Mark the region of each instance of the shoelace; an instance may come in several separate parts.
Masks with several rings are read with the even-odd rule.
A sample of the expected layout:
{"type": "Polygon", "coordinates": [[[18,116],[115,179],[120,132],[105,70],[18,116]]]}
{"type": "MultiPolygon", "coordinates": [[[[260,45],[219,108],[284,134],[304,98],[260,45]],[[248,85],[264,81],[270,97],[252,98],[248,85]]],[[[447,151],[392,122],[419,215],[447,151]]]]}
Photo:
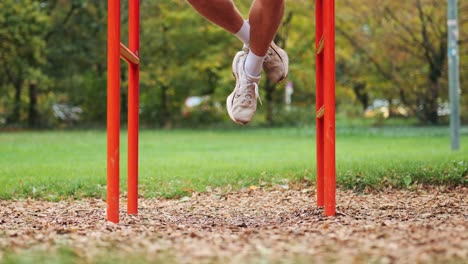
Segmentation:
{"type": "MultiPolygon", "coordinates": [[[[254,85],[254,91],[256,98],[260,103],[260,105],[264,105],[262,103],[262,101],[260,97],[259,91],[259,87],[257,83],[255,82],[250,82],[250,81],[246,83],[247,88],[248,87],[252,84],[254,85]]],[[[246,89],[245,87],[244,89],[246,89]]]]}
{"type": "MultiPolygon", "coordinates": [[[[250,83],[253,83],[255,88],[255,95],[257,99],[260,103],[260,105],[263,105],[259,93],[259,87],[257,83],[255,82],[250,82],[246,84],[249,86],[250,86],[250,83]]],[[[249,52],[250,48],[249,45],[244,44],[243,49],[244,52],[249,52]]],[[[266,57],[265,56],[265,60],[270,59],[268,55],[272,54],[271,53],[270,49],[266,57]]]]}
{"type": "Polygon", "coordinates": [[[259,93],[259,87],[257,83],[254,83],[255,89],[255,94],[257,99],[259,100],[260,104],[261,106],[262,104],[262,103],[259,93]]]}

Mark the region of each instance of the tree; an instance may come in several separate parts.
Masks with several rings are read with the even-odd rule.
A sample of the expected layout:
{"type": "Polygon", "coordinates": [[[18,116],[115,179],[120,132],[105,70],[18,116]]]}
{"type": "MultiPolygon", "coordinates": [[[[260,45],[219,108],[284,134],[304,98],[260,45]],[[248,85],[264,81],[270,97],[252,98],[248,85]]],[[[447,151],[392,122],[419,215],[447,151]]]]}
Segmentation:
{"type": "MultiPolygon", "coordinates": [[[[41,80],[43,76],[41,67],[45,62],[45,42],[43,38],[43,34],[48,25],[48,18],[45,13],[39,2],[30,0],[19,3],[13,0],[0,1],[0,39],[3,39],[0,43],[0,58],[1,70],[5,77],[1,79],[3,88],[6,89],[4,97],[11,98],[10,87],[13,87],[13,97],[11,107],[8,111],[8,115],[7,119],[9,123],[17,123],[21,121],[22,98],[22,91],[26,84],[30,90],[29,95],[34,97],[37,82],[41,80]]],[[[30,125],[36,124],[37,120],[36,103],[33,98],[32,106],[29,110],[30,125]]]]}
{"type": "MultiPolygon", "coordinates": [[[[51,21],[50,25],[44,33],[44,38],[47,43],[47,64],[42,67],[50,80],[49,84],[40,90],[47,91],[48,102],[46,107],[50,109],[52,103],[60,103],[70,105],[77,105],[82,108],[84,121],[91,122],[104,123],[106,116],[106,61],[107,13],[105,1],[65,0],[47,1],[46,9],[51,21]]],[[[122,14],[126,12],[126,7],[122,5],[122,14]]],[[[126,30],[122,26],[122,31],[126,30]]],[[[124,31],[121,36],[125,36],[124,31]]]]}
{"type": "Polygon", "coordinates": [[[212,25],[192,10],[185,1],[171,1],[165,2],[159,1],[157,2],[143,2],[142,9],[142,37],[141,50],[143,65],[141,74],[143,118],[162,127],[170,127],[172,123],[180,117],[182,106],[188,95],[211,95],[214,100],[225,102],[225,97],[221,98],[220,94],[224,95],[226,90],[232,89],[226,79],[232,80],[229,66],[231,62],[224,57],[226,53],[234,54],[235,46],[231,44],[237,41],[226,32],[212,25]]]}
{"type": "Polygon", "coordinates": [[[343,1],[341,9],[347,15],[338,17],[337,30],[339,37],[346,40],[354,50],[354,57],[358,56],[362,70],[357,75],[364,76],[367,89],[367,94],[372,93],[374,97],[386,98],[391,102],[395,101],[408,107],[415,113],[422,122],[434,124],[438,123],[438,110],[440,103],[447,100],[446,81],[446,50],[447,40],[446,17],[446,5],[445,1],[427,0],[419,0],[402,2],[396,1],[377,1],[362,0],[358,1],[343,1]]]}

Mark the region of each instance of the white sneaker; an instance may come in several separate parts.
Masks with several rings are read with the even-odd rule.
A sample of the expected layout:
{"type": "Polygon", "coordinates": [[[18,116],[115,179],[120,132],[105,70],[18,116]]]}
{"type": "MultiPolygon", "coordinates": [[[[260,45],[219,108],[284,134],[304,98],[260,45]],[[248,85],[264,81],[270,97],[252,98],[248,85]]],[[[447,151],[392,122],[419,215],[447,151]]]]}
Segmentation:
{"type": "Polygon", "coordinates": [[[238,124],[245,125],[251,121],[256,111],[257,104],[257,100],[259,97],[258,84],[260,80],[260,76],[256,77],[252,76],[245,72],[244,65],[249,50],[244,49],[235,55],[232,65],[232,71],[236,81],[236,85],[232,93],[227,98],[226,105],[227,111],[231,119],[238,124]]]}
{"type": "Polygon", "coordinates": [[[270,81],[274,83],[278,83],[282,81],[287,78],[289,67],[289,59],[286,51],[277,46],[274,42],[272,42],[266,56],[263,64],[263,68],[265,72],[267,77],[270,81]]]}

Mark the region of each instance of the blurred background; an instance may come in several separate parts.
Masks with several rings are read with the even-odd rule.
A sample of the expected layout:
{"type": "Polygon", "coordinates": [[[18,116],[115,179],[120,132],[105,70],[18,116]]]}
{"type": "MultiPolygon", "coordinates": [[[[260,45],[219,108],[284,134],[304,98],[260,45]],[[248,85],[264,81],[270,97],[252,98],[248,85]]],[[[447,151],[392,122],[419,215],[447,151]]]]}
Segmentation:
{"type": "MultiPolygon", "coordinates": [[[[337,2],[337,122],[353,122],[376,126],[387,125],[448,125],[450,110],[448,99],[447,38],[447,1],[435,0],[394,1],[374,0],[341,0],[337,2]]],[[[0,127],[6,130],[28,128],[106,127],[106,48],[107,20],[106,1],[72,0],[37,1],[33,0],[0,0],[0,127]]],[[[230,65],[235,52],[243,47],[238,39],[204,20],[184,0],[147,1],[141,0],[141,126],[151,128],[206,127],[233,127],[224,109],[225,98],[235,86],[230,65]]],[[[263,79],[260,92],[263,102],[252,126],[306,126],[314,124],[315,105],[314,1],[294,0],[285,2],[287,7],[282,25],[275,41],[289,52],[291,66],[288,80],[275,86],[263,79]]],[[[462,90],[468,83],[468,1],[463,0],[459,2],[461,98],[461,124],[468,124],[468,94],[462,90]]],[[[126,122],[127,66],[122,62],[121,121],[126,122]]],[[[127,1],[122,1],[122,42],[127,44],[127,1]]],[[[251,0],[235,1],[243,15],[247,14],[251,0]]]]}

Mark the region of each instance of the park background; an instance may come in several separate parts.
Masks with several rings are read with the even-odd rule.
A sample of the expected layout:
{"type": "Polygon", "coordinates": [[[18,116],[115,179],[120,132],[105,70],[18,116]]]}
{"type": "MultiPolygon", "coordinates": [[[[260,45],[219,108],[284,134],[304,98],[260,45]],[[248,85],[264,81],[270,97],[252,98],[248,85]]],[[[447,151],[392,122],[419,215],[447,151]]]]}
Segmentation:
{"type": "MultiPolygon", "coordinates": [[[[459,1],[461,104],[460,151],[450,149],[447,49],[447,1],[437,0],[390,1],[386,0],[336,0],[337,122],[336,131],[337,217],[326,218],[315,202],[315,18],[314,1],[288,0],[284,20],[276,38],[277,43],[288,51],[290,60],[289,79],[275,86],[263,79],[259,89],[263,103],[251,124],[242,127],[231,123],[225,111],[225,99],[234,87],[230,64],[234,55],[242,46],[239,40],[204,20],[183,0],[141,1],[141,60],[139,184],[140,204],[138,217],[125,214],[126,179],[127,64],[121,63],[121,225],[106,223],[106,76],[107,12],[106,1],[66,0],[0,0],[0,263],[229,263],[306,263],[328,261],[363,263],[465,263],[468,258],[466,207],[468,171],[468,79],[468,0],[459,1]],[[285,104],[285,87],[290,82],[294,88],[290,105],[285,104]]],[[[122,42],[127,43],[127,2],[122,0],[122,42]]],[[[235,1],[244,15],[248,11],[250,0],[235,1]]]]}
{"type": "MultiPolygon", "coordinates": [[[[401,124],[414,125],[448,125],[449,108],[448,99],[447,40],[446,1],[379,1],[337,1],[337,102],[338,122],[356,119],[367,125],[401,124]]],[[[65,0],[47,1],[21,1],[5,0],[0,3],[0,127],[7,129],[30,128],[105,127],[106,111],[106,1],[65,0]]],[[[224,109],[225,99],[233,88],[234,82],[230,68],[232,58],[241,45],[238,39],[206,21],[191,9],[186,1],[141,1],[141,126],[152,128],[203,127],[232,127],[224,109]],[[192,105],[187,108],[186,99],[192,96],[192,105]]],[[[260,93],[264,103],[252,126],[305,126],[314,124],[315,81],[314,20],[313,1],[288,1],[284,19],[275,41],[288,51],[291,65],[288,81],[277,85],[269,83],[263,78],[260,93]],[[285,84],[292,83],[294,89],[291,108],[285,105],[285,84]]],[[[460,30],[461,119],[465,125],[468,121],[468,94],[462,91],[468,81],[468,23],[465,17],[460,15],[460,30]]],[[[121,109],[123,125],[126,121],[127,75],[126,65],[122,63],[121,109]]],[[[127,15],[122,15],[122,43],[126,43],[127,15]]],[[[244,15],[247,11],[251,1],[236,1],[244,15]]],[[[461,15],[468,9],[467,1],[459,1],[461,15]]],[[[123,2],[122,14],[127,14],[127,5],[123,2]]]]}

